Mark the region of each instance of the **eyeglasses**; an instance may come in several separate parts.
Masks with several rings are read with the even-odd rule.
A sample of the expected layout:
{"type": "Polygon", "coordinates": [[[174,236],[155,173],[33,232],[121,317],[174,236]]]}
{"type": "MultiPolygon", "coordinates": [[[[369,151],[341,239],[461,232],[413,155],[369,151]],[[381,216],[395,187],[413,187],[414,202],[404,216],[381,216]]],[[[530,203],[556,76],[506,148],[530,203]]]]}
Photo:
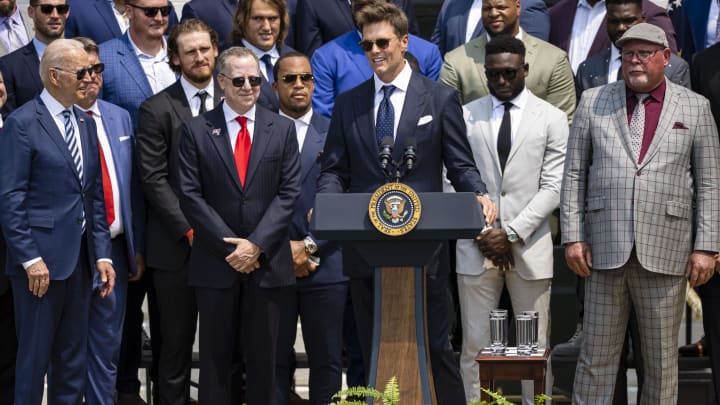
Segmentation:
{"type": "Polygon", "coordinates": [[[142,10],[145,16],[150,18],[154,18],[159,11],[162,17],[166,17],[170,14],[171,8],[170,6],[154,7],[146,7],[138,6],[134,4],[130,3],[125,3],[134,8],[142,10]]]}
{"type": "Polygon", "coordinates": [[[68,73],[72,73],[76,74],[76,80],[82,80],[87,73],[91,76],[102,73],[104,70],[104,63],[99,63],[85,68],[82,68],[76,71],[71,71],[63,69],[59,67],[53,67],[53,69],[64,72],[68,73]]]}
{"type": "Polygon", "coordinates": [[[654,50],[640,50],[636,51],[624,50],[621,53],[622,61],[627,62],[631,62],[636,57],[640,62],[644,63],[646,62],[659,51],[663,49],[656,49],[654,50]]]}
{"type": "Polygon", "coordinates": [[[299,74],[288,74],[284,75],[281,77],[284,82],[288,84],[293,84],[297,82],[298,76],[302,82],[305,83],[311,82],[314,80],[314,76],[310,73],[301,73],[299,74]]]}
{"type": "Polygon", "coordinates": [[[360,48],[365,52],[369,52],[373,49],[373,45],[377,45],[378,49],[387,49],[392,39],[393,38],[381,38],[374,41],[370,40],[364,40],[359,43],[360,48]]]}
{"type": "Polygon", "coordinates": [[[231,82],[234,87],[243,87],[247,79],[251,87],[259,87],[262,81],[262,77],[258,76],[236,77],[232,78],[222,73],[218,74],[221,75],[232,81],[231,82]]]}
{"type": "Polygon", "coordinates": [[[497,80],[502,76],[506,81],[513,80],[516,78],[518,72],[525,68],[522,65],[521,67],[516,68],[490,69],[486,68],[485,73],[488,80],[497,80]]]}
{"type": "Polygon", "coordinates": [[[54,5],[48,4],[38,4],[34,6],[39,8],[42,14],[51,15],[54,9],[61,15],[68,14],[70,6],[67,4],[54,5]]]}

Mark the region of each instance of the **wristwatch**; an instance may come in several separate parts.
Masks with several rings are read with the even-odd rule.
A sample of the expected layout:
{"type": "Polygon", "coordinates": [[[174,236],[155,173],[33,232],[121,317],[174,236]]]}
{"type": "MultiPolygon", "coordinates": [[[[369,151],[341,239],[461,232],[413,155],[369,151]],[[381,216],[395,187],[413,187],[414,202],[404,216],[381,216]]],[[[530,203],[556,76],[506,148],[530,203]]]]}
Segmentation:
{"type": "Polygon", "coordinates": [[[306,253],[309,255],[313,255],[318,251],[318,247],[316,243],[310,236],[306,236],[304,240],[303,240],[305,248],[306,253]]]}
{"type": "Polygon", "coordinates": [[[509,227],[505,227],[506,235],[507,233],[507,238],[510,243],[515,243],[519,241],[520,239],[518,235],[513,229],[509,227]]]}

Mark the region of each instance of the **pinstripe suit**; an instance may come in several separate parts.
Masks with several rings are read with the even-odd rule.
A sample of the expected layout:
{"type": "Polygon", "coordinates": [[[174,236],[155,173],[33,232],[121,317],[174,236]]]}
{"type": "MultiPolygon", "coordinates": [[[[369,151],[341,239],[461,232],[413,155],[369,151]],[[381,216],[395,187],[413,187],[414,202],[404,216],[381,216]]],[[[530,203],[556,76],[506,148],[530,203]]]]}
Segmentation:
{"type": "Polygon", "coordinates": [[[577,366],[573,403],[607,403],[611,402],[620,351],[631,304],[638,316],[642,354],[646,362],[646,382],[642,394],[642,403],[674,404],[677,396],[677,338],[683,305],[686,280],[684,276],[689,254],[697,250],[716,251],[720,242],[718,198],[720,199],[717,131],[712,120],[709,101],[696,94],[667,80],[667,87],[657,129],[642,163],[638,164],[632,156],[627,118],[625,83],[621,81],[584,91],[570,132],[561,197],[561,220],[563,243],[582,241],[588,243],[592,252],[593,272],[586,284],[584,329],[587,333],[577,366]]]}

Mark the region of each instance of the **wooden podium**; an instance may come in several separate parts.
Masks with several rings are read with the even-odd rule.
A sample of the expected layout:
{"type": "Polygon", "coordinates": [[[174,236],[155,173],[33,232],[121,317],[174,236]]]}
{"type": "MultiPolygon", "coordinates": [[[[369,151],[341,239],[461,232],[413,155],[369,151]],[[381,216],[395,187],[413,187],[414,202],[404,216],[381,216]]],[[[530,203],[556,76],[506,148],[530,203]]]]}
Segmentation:
{"type": "Polygon", "coordinates": [[[368,209],[371,194],[317,194],[311,226],[312,234],[321,239],[343,241],[344,246],[350,246],[362,257],[369,266],[375,268],[374,286],[374,309],[372,353],[369,374],[369,385],[382,391],[391,376],[397,376],[402,404],[437,404],[427,343],[424,266],[437,253],[447,239],[474,239],[484,227],[484,218],[474,193],[419,193],[422,206],[422,215],[416,227],[406,235],[395,237],[384,235],[375,229],[369,220],[368,209]]]}

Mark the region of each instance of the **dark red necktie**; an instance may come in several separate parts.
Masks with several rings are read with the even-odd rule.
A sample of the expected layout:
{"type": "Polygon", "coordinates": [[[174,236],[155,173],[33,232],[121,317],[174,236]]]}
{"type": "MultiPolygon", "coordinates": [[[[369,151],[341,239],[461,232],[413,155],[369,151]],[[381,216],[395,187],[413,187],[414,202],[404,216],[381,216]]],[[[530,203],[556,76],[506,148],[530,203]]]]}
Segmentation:
{"type": "MultiPolygon", "coordinates": [[[[103,149],[100,142],[98,142],[100,158],[101,162],[102,178],[103,190],[107,221],[109,227],[115,220],[114,203],[112,185],[103,149]]],[[[86,111],[86,113],[92,117],[94,113],[91,111],[86,111]]]]}
{"type": "Polygon", "coordinates": [[[247,128],[247,117],[237,116],[236,120],[240,125],[240,129],[238,132],[234,148],[234,158],[240,181],[242,186],[244,187],[246,178],[251,146],[251,142],[249,132],[247,128]]]}

